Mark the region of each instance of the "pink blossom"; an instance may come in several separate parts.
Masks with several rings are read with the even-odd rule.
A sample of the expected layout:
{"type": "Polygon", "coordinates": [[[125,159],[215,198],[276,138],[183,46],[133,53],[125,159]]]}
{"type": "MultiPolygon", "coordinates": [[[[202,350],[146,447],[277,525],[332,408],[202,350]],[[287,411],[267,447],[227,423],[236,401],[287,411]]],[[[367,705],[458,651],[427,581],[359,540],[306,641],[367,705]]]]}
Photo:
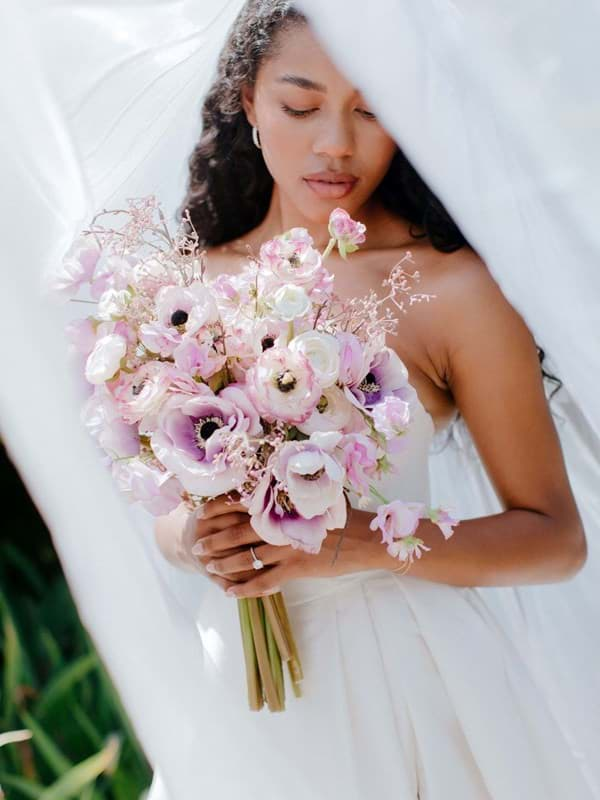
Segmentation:
{"type": "Polygon", "coordinates": [[[395,437],[404,433],[408,430],[411,418],[410,404],[396,396],[390,394],[372,408],[372,413],[374,427],[388,439],[395,437]]]}
{"type": "Polygon", "coordinates": [[[109,388],[116,401],[120,414],[126,422],[133,423],[138,422],[147,415],[157,413],[166,396],[172,381],[172,365],[159,362],[148,362],[140,367],[133,373],[121,374],[118,381],[108,384],[109,388]]]}
{"type": "Polygon", "coordinates": [[[135,259],[130,256],[121,256],[116,254],[103,252],[100,256],[96,265],[91,283],[91,296],[98,301],[107,290],[115,290],[117,291],[126,290],[132,282],[132,269],[135,259]]]}
{"type": "Polygon", "coordinates": [[[206,496],[216,496],[238,487],[245,478],[245,469],[240,465],[230,463],[224,451],[232,434],[256,436],[263,433],[258,414],[241,386],[232,383],[216,396],[207,385],[200,385],[196,395],[172,395],[165,401],[157,415],[156,425],[151,435],[151,447],[159,461],[176,475],[188,492],[206,496]]]}
{"type": "Polygon", "coordinates": [[[347,253],[353,252],[358,249],[358,245],[364,242],[366,238],[365,235],[366,227],[363,223],[353,220],[348,213],[348,212],[341,208],[336,208],[330,214],[328,227],[330,235],[336,240],[340,254],[345,259],[347,253]]]}
{"type": "Polygon", "coordinates": [[[161,470],[146,463],[137,457],[126,461],[115,461],[112,466],[112,473],[118,487],[124,494],[127,502],[139,502],[151,515],[160,516],[168,514],[180,504],[183,488],[181,484],[173,474],[167,470],[161,470]]]}
{"type": "Polygon", "coordinates": [[[328,274],[323,266],[321,254],[313,246],[313,239],[305,228],[292,228],[287,232],[268,241],[261,245],[259,255],[261,262],[267,269],[264,278],[270,289],[289,283],[302,287],[309,293],[318,284],[323,284],[328,274]]]}
{"type": "Polygon", "coordinates": [[[321,388],[317,381],[310,363],[302,353],[294,353],[283,347],[272,347],[263,352],[254,366],[249,369],[246,376],[249,395],[262,416],[268,421],[272,422],[278,420],[291,423],[304,422],[311,414],[315,408],[321,395],[321,388]]]}
{"type": "Polygon", "coordinates": [[[187,337],[175,348],[173,355],[176,366],[193,377],[207,379],[222,369],[226,362],[226,357],[217,351],[213,345],[207,341],[203,342],[191,337],[187,337]]]}
{"type": "Polygon", "coordinates": [[[364,376],[367,372],[370,360],[362,344],[356,335],[344,331],[340,331],[335,334],[339,344],[340,356],[340,361],[339,378],[341,382],[349,386],[357,384],[364,376]]]}
{"type": "Polygon", "coordinates": [[[69,297],[77,294],[81,286],[91,282],[97,263],[102,251],[94,237],[90,235],[83,235],[74,240],[65,254],[59,267],[47,278],[48,288],[55,292],[69,297]]]}
{"type": "Polygon", "coordinates": [[[180,341],[184,331],[188,334],[197,332],[201,327],[211,325],[219,319],[218,309],[211,291],[203,282],[198,280],[187,286],[164,286],[157,292],[155,300],[157,317],[159,325],[173,328],[180,341]]]}
{"type": "Polygon", "coordinates": [[[419,502],[405,502],[401,500],[395,500],[389,503],[380,505],[377,509],[376,515],[371,521],[369,526],[371,530],[381,529],[383,535],[382,542],[391,544],[394,539],[412,536],[415,532],[426,508],[426,504],[419,502]]]}
{"type": "Polygon", "coordinates": [[[289,545],[296,549],[315,554],[320,552],[321,546],[328,530],[342,528],[346,525],[347,517],[346,501],[343,494],[321,515],[314,516],[310,519],[303,518],[294,506],[286,492],[279,487],[277,479],[268,471],[257,486],[249,507],[250,523],[255,532],[265,541],[274,545],[289,545]]]}
{"type": "Polygon", "coordinates": [[[430,520],[438,526],[447,540],[453,533],[453,527],[459,524],[460,519],[447,510],[440,507],[436,509],[430,509],[428,515],[430,520]]]}
{"type": "Polygon", "coordinates": [[[369,437],[361,433],[353,433],[344,436],[338,445],[342,450],[342,462],[346,470],[348,478],[354,490],[360,494],[369,494],[370,480],[377,475],[379,469],[377,461],[379,453],[376,443],[369,437]]]}

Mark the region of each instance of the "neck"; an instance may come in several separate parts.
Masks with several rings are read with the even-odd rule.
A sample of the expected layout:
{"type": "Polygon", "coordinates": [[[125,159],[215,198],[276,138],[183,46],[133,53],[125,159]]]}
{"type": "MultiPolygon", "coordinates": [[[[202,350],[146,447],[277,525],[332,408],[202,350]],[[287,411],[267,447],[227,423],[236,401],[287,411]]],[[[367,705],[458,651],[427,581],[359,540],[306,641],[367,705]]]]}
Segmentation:
{"type": "MultiPolygon", "coordinates": [[[[325,249],[330,239],[327,222],[316,222],[305,217],[280,190],[275,183],[268,211],[257,232],[262,242],[294,227],[306,228],[314,240],[314,246],[321,251],[325,249]]],[[[367,226],[367,240],[360,250],[398,246],[398,226],[401,221],[389,212],[373,196],[351,216],[367,226]]],[[[408,232],[408,223],[406,223],[406,236],[402,238],[408,242],[414,241],[408,232]]]]}

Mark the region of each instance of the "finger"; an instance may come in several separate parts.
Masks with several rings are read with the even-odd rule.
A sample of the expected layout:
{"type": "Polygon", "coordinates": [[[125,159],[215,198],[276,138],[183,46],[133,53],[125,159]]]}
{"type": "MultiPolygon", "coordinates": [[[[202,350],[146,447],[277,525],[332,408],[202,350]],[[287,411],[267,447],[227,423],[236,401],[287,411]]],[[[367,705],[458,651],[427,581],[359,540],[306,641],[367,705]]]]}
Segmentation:
{"type": "Polygon", "coordinates": [[[281,590],[281,586],[285,580],[289,579],[289,570],[287,566],[281,565],[277,565],[272,567],[265,567],[257,577],[248,581],[231,586],[226,592],[227,596],[232,596],[237,598],[244,597],[253,597],[276,593],[281,590]]]}
{"type": "MultiPolygon", "coordinates": [[[[205,565],[208,571],[218,575],[227,576],[231,573],[235,573],[250,569],[254,569],[253,564],[254,558],[249,547],[234,555],[230,555],[223,557],[214,557],[205,565]]],[[[282,560],[282,547],[266,544],[263,545],[253,548],[257,558],[265,564],[275,564],[282,560]]]]}
{"type": "Polygon", "coordinates": [[[196,555],[208,555],[213,554],[220,555],[222,551],[240,547],[264,541],[256,533],[248,521],[234,523],[224,527],[218,532],[211,533],[201,537],[192,548],[192,553],[196,555]]]}
{"type": "Polygon", "coordinates": [[[234,511],[243,512],[248,512],[248,507],[239,501],[227,499],[227,496],[221,495],[210,500],[203,504],[198,512],[198,518],[205,520],[210,519],[221,514],[234,511]]]}
{"type": "Polygon", "coordinates": [[[249,518],[248,514],[237,511],[218,515],[206,520],[198,518],[195,524],[195,538],[204,538],[214,533],[224,529],[248,522],[249,518]]]}

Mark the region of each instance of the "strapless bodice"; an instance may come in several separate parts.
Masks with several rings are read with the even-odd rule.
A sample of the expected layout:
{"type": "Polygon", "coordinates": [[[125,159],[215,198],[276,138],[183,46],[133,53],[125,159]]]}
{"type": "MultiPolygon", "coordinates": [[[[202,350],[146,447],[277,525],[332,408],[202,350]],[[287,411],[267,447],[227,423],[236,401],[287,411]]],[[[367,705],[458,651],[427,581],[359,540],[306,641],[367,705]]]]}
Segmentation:
{"type": "MultiPolygon", "coordinates": [[[[429,462],[429,453],[435,433],[435,426],[432,418],[416,396],[411,405],[412,415],[412,423],[403,443],[402,450],[388,457],[394,469],[385,473],[377,480],[371,482],[379,493],[389,501],[396,499],[426,503],[430,503],[429,462]]],[[[363,570],[332,577],[311,577],[294,579],[284,583],[283,590],[287,605],[292,606],[337,590],[347,583],[378,574],[389,574],[389,570],[383,569],[363,570]]],[[[364,510],[375,512],[380,502],[372,497],[364,510]]],[[[358,508],[358,498],[351,493],[349,499],[353,508],[358,508]]],[[[373,536],[380,540],[380,534],[373,532],[373,536]]]]}

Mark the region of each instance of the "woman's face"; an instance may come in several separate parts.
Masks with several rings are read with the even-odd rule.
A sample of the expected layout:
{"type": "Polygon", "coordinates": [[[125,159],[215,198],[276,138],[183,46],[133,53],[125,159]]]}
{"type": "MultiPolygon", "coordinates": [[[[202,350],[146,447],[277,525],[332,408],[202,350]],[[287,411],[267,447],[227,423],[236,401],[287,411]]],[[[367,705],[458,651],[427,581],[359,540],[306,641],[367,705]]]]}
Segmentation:
{"type": "Polygon", "coordinates": [[[397,145],[373,115],[360,93],[341,75],[306,24],[297,24],[278,33],[276,52],[260,66],[253,89],[245,85],[241,93],[249,123],[258,127],[263,157],[281,195],[307,219],[316,223],[326,222],[333,207],[342,207],[353,215],[366,203],[386,173],[397,145]]]}

